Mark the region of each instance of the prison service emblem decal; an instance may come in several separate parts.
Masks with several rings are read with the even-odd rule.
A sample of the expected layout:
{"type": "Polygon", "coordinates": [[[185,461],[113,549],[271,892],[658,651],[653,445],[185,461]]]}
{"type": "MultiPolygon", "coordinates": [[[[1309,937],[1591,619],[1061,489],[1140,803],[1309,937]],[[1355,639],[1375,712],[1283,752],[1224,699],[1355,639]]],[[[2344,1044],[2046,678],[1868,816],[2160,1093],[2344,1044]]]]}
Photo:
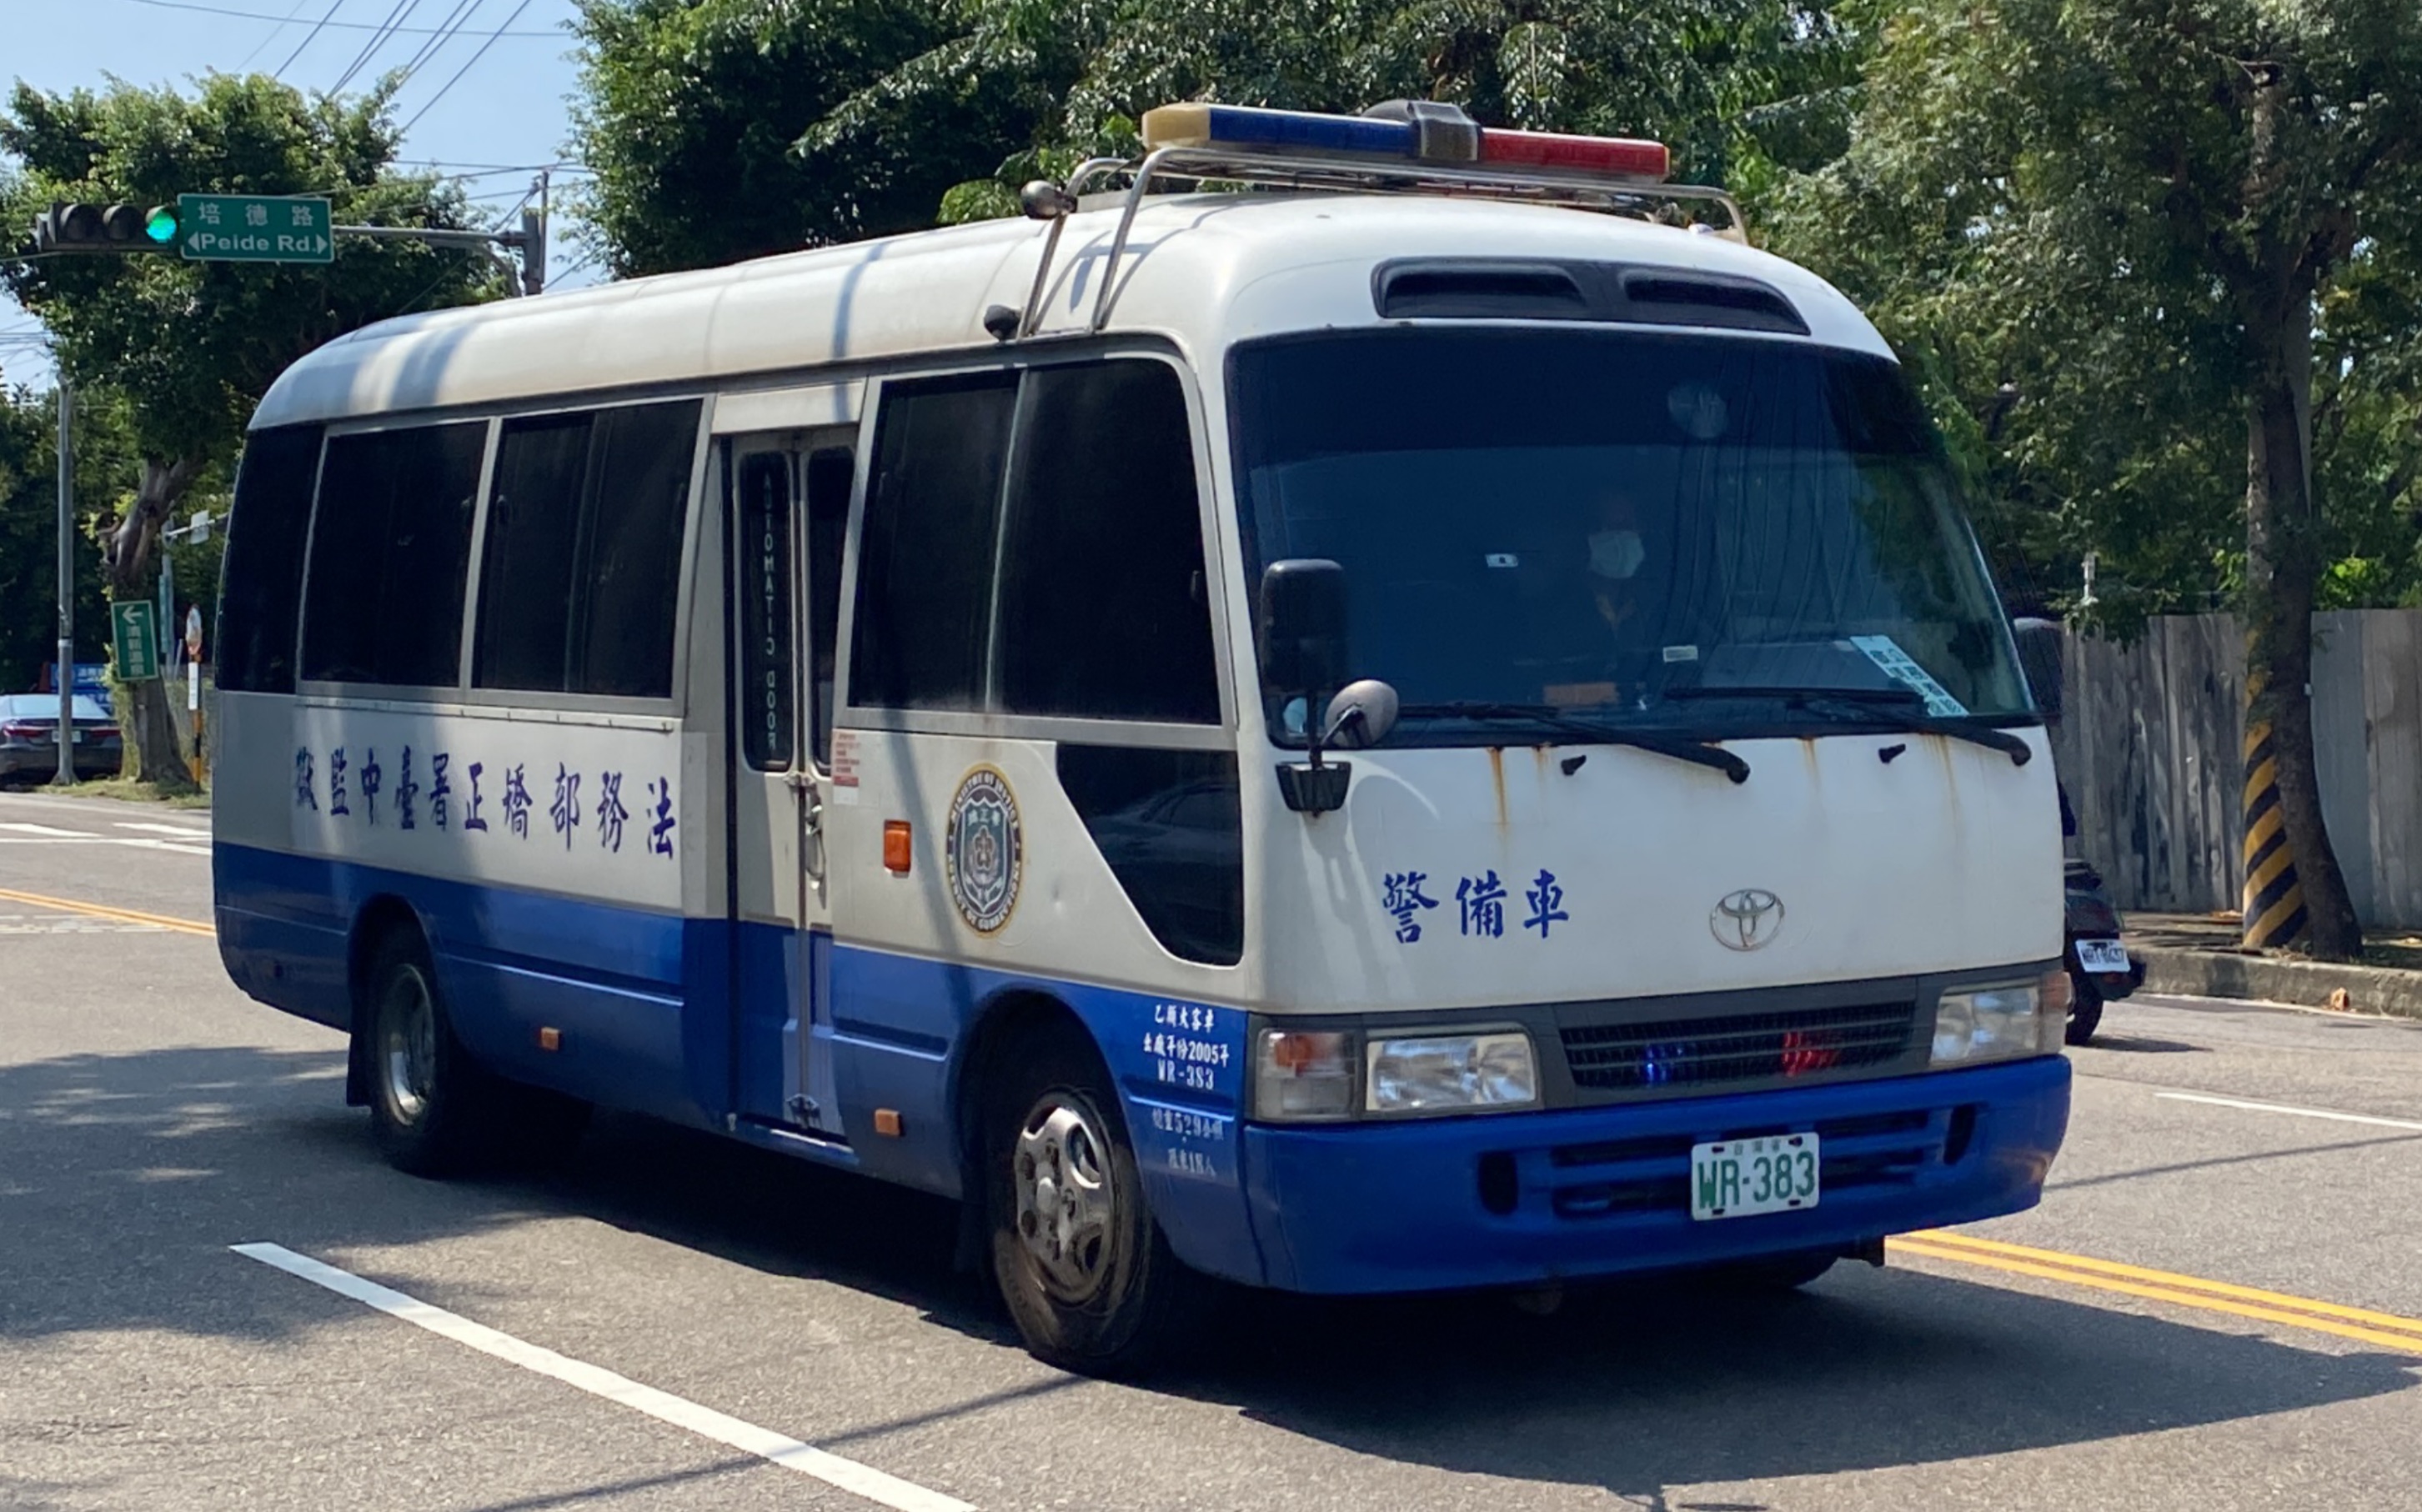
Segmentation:
{"type": "Polygon", "coordinates": [[[1022,831],[1016,800],[1003,774],[990,766],[977,766],[965,776],[952,802],[944,850],[952,897],[961,916],[973,930],[989,935],[1003,927],[1014,908],[1022,879],[1022,831]]]}

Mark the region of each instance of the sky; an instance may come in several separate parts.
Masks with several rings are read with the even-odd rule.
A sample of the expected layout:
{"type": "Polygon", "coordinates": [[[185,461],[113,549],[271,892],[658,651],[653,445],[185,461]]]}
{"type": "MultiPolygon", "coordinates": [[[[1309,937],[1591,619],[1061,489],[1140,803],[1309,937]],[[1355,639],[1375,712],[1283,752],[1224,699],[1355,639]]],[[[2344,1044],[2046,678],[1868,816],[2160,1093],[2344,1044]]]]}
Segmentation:
{"type": "MultiPolygon", "coordinates": [[[[492,225],[511,219],[539,165],[562,164],[576,73],[567,27],[574,0],[0,0],[0,82],[23,81],[50,91],[105,86],[112,77],[146,86],[181,85],[208,71],[269,71],[304,89],[358,88],[427,50],[397,98],[396,119],[408,124],[401,158],[456,176],[492,225]]],[[[0,295],[0,383],[47,386],[52,377],[30,316],[0,295]]],[[[594,262],[570,237],[571,224],[558,213],[551,226],[548,285],[571,288],[601,278],[594,262]]],[[[576,175],[576,166],[558,171],[558,186],[576,175]]],[[[21,239],[24,228],[6,228],[8,242],[21,239]]]]}

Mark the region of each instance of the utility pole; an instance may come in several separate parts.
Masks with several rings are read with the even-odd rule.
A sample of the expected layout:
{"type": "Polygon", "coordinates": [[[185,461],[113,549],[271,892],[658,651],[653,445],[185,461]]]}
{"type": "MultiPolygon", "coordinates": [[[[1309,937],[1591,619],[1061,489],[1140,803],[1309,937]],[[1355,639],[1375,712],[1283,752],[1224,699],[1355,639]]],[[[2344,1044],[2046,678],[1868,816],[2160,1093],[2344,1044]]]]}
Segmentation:
{"type": "Polygon", "coordinates": [[[56,383],[57,569],[57,655],[58,704],[55,786],[72,786],[75,780],[72,751],[74,668],[73,658],[74,545],[72,444],[73,398],[71,383],[62,371],[56,383]]]}

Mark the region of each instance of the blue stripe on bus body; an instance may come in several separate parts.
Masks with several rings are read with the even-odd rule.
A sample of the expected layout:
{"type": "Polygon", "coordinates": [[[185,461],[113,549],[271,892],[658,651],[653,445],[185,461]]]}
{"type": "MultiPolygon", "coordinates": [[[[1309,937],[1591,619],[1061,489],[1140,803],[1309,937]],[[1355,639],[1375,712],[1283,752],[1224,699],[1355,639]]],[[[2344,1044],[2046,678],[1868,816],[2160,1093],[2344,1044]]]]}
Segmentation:
{"type": "MultiPolygon", "coordinates": [[[[729,1116],[780,1118],[794,1043],[787,999],[798,977],[798,932],[773,926],[692,918],[220,843],[214,849],[222,953],[233,980],[262,1002],[339,1028],[350,1025],[346,945],[362,910],[384,897],[402,901],[420,920],[457,1032],[482,1061],[513,1078],[696,1127],[727,1130],[729,1116]],[[562,1031],[558,1052],[536,1048],[541,1025],[562,1031]],[[733,960],[749,990],[735,991],[733,960]]],[[[956,1048],[980,1013],[1013,993],[1043,995],[1068,1006],[1092,1034],[1113,1075],[1155,1210],[1180,1254],[1204,1269],[1249,1281],[1262,1274],[1239,1192],[1237,1103],[1243,1080],[1245,1014],[1235,1009],[833,943],[813,934],[810,967],[829,994],[809,1028],[823,1054],[805,1094],[838,1114],[821,1126],[851,1132],[853,1146],[756,1139],[948,1196],[962,1196],[956,1048]],[[899,1138],[871,1135],[875,1108],[901,1114],[899,1138]]]]}
{"type": "Polygon", "coordinates": [[[808,1095],[834,1106],[853,1143],[817,1142],[730,1115],[780,1097],[793,1043],[784,1003],[737,1002],[730,969],[736,957],[776,966],[750,978],[778,997],[795,990],[796,934],[772,927],[685,918],[221,845],[216,848],[223,953],[237,982],[271,1005],[343,1026],[346,940],[359,908],[385,896],[403,899],[425,923],[460,1032],[501,1069],[528,1081],[956,1197],[963,1193],[957,1120],[967,1027],[1010,994],[1036,993],[1066,1005],[1092,1034],[1114,1082],[1152,1210],[1183,1260],[1227,1278],[1322,1293],[1445,1288],[1601,1274],[1815,1247],[2016,1211],[2037,1202],[2068,1113],[2068,1067],[2057,1056],[1974,1070],[1623,1106],[1325,1126],[1241,1125],[1247,1016],[1238,1009],[841,944],[810,935],[810,971],[829,983],[831,1009],[810,1026],[825,1054],[808,1095]],[[1572,1187],[1686,1178],[1687,1156],[1664,1152],[1648,1166],[1593,1172],[1594,1149],[1660,1134],[1685,1145],[1750,1128],[1797,1130],[1881,1116],[1908,1149],[1893,1180],[1827,1190],[1813,1210],[1700,1224],[1664,1205],[1637,1212],[1572,1187]],[[1494,1157],[1510,1158],[1518,1182],[1509,1211],[1485,1203],[1477,1173],[1494,1157]],[[551,1056],[534,1048],[538,1024],[560,1027],[566,1050],[551,1056]],[[875,1108],[901,1115],[899,1138],[871,1134],[875,1108]],[[1974,1130],[1956,1158],[1945,1133],[1958,1117],[1974,1130]]]}

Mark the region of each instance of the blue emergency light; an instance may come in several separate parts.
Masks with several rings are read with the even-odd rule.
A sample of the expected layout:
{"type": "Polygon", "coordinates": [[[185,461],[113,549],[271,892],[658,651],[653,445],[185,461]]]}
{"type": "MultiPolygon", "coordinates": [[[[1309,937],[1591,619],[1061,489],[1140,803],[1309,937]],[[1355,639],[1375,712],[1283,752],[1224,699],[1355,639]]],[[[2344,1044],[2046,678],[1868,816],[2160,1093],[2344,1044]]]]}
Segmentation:
{"type": "Polygon", "coordinates": [[[1146,148],[1228,148],[1250,152],[1401,160],[1411,163],[1461,163],[1507,168],[1546,168],[1632,181],[1661,182],[1670,171],[1670,154],[1665,145],[1648,140],[1582,136],[1478,127],[1455,106],[1434,101],[1395,101],[1357,117],[1198,102],[1167,105],[1146,112],[1141,124],[1146,148]]]}

